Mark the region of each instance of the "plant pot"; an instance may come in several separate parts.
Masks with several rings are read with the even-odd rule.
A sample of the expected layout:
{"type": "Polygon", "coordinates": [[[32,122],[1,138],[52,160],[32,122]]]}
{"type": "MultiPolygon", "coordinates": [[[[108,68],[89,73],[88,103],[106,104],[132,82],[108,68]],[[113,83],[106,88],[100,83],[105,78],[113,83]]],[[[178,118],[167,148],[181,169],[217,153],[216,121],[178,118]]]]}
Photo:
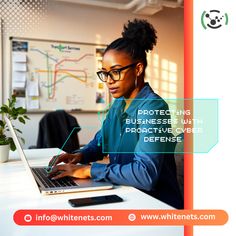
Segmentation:
{"type": "Polygon", "coordinates": [[[10,146],[9,144],[5,145],[0,145],[0,163],[7,162],[9,158],[9,154],[10,146]]]}

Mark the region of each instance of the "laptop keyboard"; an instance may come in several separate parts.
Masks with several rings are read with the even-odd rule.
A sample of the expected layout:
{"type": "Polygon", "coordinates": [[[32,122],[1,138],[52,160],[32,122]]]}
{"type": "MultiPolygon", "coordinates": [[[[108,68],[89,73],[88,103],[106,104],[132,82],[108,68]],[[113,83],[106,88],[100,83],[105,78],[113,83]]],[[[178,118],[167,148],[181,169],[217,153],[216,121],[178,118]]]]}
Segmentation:
{"type": "Polygon", "coordinates": [[[62,187],[75,186],[79,186],[69,177],[64,177],[60,179],[56,180],[53,180],[48,177],[48,175],[47,171],[43,168],[31,168],[33,172],[38,178],[43,183],[44,187],[49,188],[62,187]]]}

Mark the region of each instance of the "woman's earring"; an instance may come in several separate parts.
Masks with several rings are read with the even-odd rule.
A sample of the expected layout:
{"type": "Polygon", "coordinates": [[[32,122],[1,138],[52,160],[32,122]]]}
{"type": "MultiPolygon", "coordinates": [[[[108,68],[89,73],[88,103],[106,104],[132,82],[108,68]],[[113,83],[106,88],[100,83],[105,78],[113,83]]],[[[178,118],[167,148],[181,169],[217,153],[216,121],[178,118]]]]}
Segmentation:
{"type": "Polygon", "coordinates": [[[135,84],[135,88],[137,88],[137,81],[138,77],[136,75],[135,84]]]}

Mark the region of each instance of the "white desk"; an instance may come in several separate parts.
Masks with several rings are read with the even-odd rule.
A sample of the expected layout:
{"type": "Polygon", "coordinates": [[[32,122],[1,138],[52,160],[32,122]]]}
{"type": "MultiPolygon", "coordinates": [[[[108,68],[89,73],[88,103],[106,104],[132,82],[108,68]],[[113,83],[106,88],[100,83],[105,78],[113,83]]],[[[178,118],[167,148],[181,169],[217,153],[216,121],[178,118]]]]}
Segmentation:
{"type": "MultiPolygon", "coordinates": [[[[110,190],[106,190],[86,192],[64,194],[45,196],[39,194],[33,191],[32,184],[27,175],[22,162],[20,160],[16,152],[11,152],[9,162],[0,164],[0,223],[1,235],[6,236],[11,236],[15,235],[20,236],[68,236],[80,235],[113,236],[123,235],[126,236],[133,235],[137,236],[141,235],[158,236],[182,236],[184,235],[182,226],[112,226],[19,226],[14,223],[12,218],[15,211],[21,209],[73,209],[67,202],[69,198],[78,198],[103,195],[116,194],[123,198],[125,202],[103,205],[99,205],[86,207],[83,209],[173,209],[170,206],[132,187],[122,186],[118,186],[110,190]]],[[[48,162],[51,156],[58,154],[59,149],[33,149],[29,150],[25,150],[26,155],[30,164],[33,165],[47,165],[48,162]]]]}

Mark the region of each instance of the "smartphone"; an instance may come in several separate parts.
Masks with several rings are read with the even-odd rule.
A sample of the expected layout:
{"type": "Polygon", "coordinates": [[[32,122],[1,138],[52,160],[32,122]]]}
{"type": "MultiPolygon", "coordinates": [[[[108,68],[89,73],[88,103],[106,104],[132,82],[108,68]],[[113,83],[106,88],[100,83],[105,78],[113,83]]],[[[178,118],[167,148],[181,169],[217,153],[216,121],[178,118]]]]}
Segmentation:
{"type": "Polygon", "coordinates": [[[92,205],[103,204],[109,203],[122,202],[123,200],[123,199],[116,195],[108,195],[106,196],[91,197],[85,198],[69,199],[68,201],[71,206],[74,207],[79,207],[92,205]]]}

